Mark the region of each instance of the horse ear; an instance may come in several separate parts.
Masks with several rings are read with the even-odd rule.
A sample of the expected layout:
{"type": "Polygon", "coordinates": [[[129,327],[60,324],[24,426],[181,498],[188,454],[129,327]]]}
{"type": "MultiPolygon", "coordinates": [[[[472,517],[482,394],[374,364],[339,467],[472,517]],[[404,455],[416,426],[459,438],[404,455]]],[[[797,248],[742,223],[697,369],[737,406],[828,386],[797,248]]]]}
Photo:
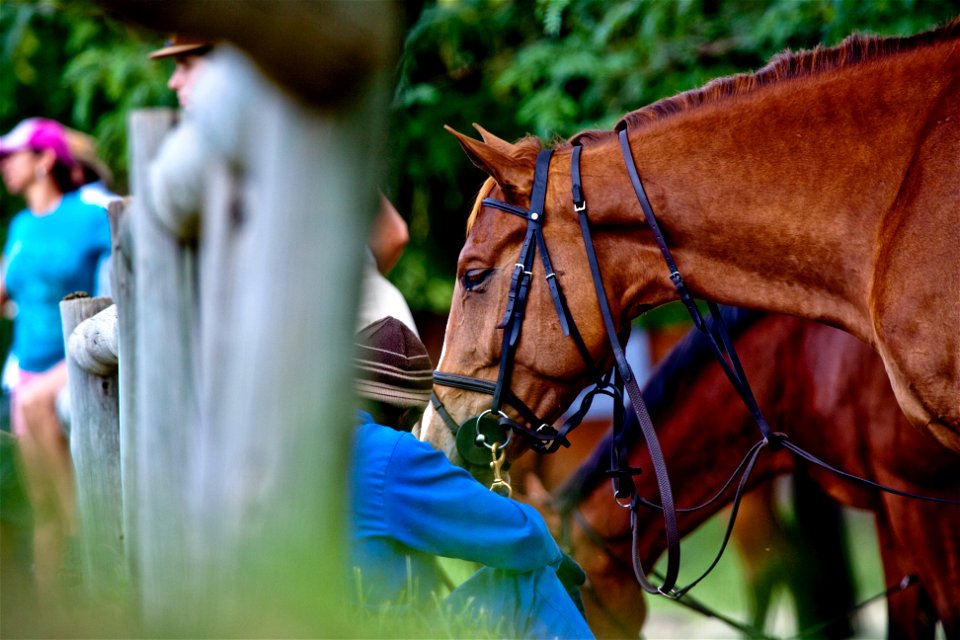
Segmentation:
{"type": "Polygon", "coordinates": [[[489,132],[477,123],[472,123],[472,125],[478,132],[485,143],[506,153],[509,153],[513,146],[508,142],[489,132]]]}
{"type": "Polygon", "coordinates": [[[507,195],[516,198],[524,194],[529,194],[532,187],[533,165],[530,161],[531,157],[528,153],[524,153],[520,147],[498,138],[478,127],[485,140],[479,141],[462,134],[445,124],[446,130],[455,136],[466,154],[473,164],[490,175],[507,195]]]}

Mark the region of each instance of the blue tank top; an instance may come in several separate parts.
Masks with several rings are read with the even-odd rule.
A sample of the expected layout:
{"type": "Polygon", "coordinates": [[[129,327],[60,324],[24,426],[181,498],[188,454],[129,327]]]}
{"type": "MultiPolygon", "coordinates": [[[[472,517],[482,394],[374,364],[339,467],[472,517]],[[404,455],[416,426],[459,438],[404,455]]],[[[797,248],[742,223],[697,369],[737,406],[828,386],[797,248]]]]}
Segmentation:
{"type": "Polygon", "coordinates": [[[94,293],[98,261],[110,252],[110,230],[105,208],[83,202],[75,191],[64,196],[54,212],[39,216],[26,209],[18,213],[11,223],[4,251],[4,282],[9,296],[16,303],[17,313],[14,319],[14,338],[12,350],[19,360],[20,369],[32,372],[43,372],[64,358],[64,348],[59,303],[65,295],[79,291],[94,293]]]}

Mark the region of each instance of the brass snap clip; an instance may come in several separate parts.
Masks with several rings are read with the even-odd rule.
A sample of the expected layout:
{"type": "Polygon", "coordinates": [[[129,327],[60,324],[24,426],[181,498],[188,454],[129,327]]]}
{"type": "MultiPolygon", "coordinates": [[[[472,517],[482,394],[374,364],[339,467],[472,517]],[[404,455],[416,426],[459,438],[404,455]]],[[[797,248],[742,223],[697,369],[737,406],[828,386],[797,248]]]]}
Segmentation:
{"type": "Polygon", "coordinates": [[[505,451],[501,449],[501,443],[493,443],[491,446],[492,460],[489,465],[493,469],[494,479],[490,487],[490,490],[504,497],[509,498],[512,496],[512,488],[508,482],[504,480],[501,469],[505,462],[505,451]]]}

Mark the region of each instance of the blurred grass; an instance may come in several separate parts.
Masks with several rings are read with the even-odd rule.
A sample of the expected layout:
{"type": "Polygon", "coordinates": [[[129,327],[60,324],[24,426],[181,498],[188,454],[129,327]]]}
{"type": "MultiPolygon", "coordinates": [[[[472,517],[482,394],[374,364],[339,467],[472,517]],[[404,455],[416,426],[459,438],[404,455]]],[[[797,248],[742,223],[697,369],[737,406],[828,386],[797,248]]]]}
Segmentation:
{"type": "MultiPolygon", "coordinates": [[[[67,597],[59,616],[47,616],[45,620],[31,620],[27,612],[34,610],[36,603],[22,597],[31,595],[16,579],[25,576],[29,570],[12,563],[16,556],[5,552],[2,565],[4,614],[1,637],[15,637],[18,631],[30,631],[36,637],[69,637],[92,636],[128,637],[142,632],[126,614],[130,612],[121,592],[108,603],[101,601],[92,607],[82,595],[78,549],[72,546],[66,560],[62,576],[67,597]]],[[[403,606],[371,607],[360,604],[353,613],[354,637],[401,638],[497,638],[496,624],[446,611],[438,599],[434,606],[404,614],[403,606]]],[[[721,622],[706,617],[664,597],[648,597],[648,618],[643,637],[647,639],[740,638],[743,634],[721,622]]],[[[709,608],[741,622],[750,620],[750,599],[740,557],[734,548],[728,548],[713,572],[690,592],[691,596],[709,608]]],[[[858,602],[874,597],[885,589],[872,512],[845,509],[848,545],[858,602]]],[[[722,540],[728,515],[725,510],[683,540],[680,584],[684,585],[697,577],[712,561],[722,540]]],[[[774,596],[765,631],[776,639],[796,636],[794,604],[782,587],[774,596]]],[[[855,618],[856,639],[878,639],[886,637],[886,602],[880,598],[860,611],[855,618]]],[[[8,546],[12,541],[11,532],[24,526],[12,496],[4,493],[0,511],[6,525],[13,525],[2,538],[8,546]]],[[[459,584],[471,576],[478,567],[472,563],[442,558],[440,564],[453,584],[459,584]]],[[[0,458],[8,472],[3,487],[12,488],[12,451],[7,447],[0,458]]],[[[0,444],[13,445],[12,436],[0,433],[0,444]]],[[[665,568],[665,558],[656,568],[662,573],[665,568]]],[[[737,526],[748,526],[748,522],[739,522],[737,526]]],[[[943,638],[942,628],[936,637],[943,638]]]]}
{"type": "MultiPolygon", "coordinates": [[[[647,599],[648,616],[643,635],[646,640],[707,638],[718,639],[744,637],[741,633],[722,622],[710,619],[675,602],[661,597],[647,599]]],[[[711,609],[740,622],[749,623],[749,600],[742,564],[735,550],[728,548],[714,571],[690,591],[690,595],[711,609]]],[[[845,508],[848,536],[848,547],[857,590],[857,603],[874,596],[885,588],[872,513],[845,508]]],[[[719,548],[729,515],[724,511],[708,521],[681,543],[682,557],[679,584],[686,584],[701,574],[709,565],[719,548]]],[[[774,596],[765,631],[772,636],[783,638],[795,636],[795,615],[791,599],[781,588],[774,596]]],[[[856,638],[878,639],[886,637],[886,601],[878,600],[860,611],[855,618],[856,638]]],[[[662,573],[667,565],[664,558],[656,568],[662,573]]]]}
{"type": "MultiPolygon", "coordinates": [[[[356,638],[420,638],[443,639],[464,638],[489,639],[506,637],[502,631],[503,621],[492,619],[487,611],[482,608],[475,612],[468,603],[462,611],[452,610],[443,600],[449,593],[433,594],[431,601],[425,603],[419,598],[415,584],[409,585],[407,594],[400,596],[397,601],[378,605],[366,604],[364,595],[363,578],[358,568],[354,568],[354,580],[357,593],[355,599],[354,612],[358,625],[356,638]]],[[[440,566],[454,584],[459,584],[471,576],[477,569],[479,565],[458,560],[439,558],[440,566]]]]}

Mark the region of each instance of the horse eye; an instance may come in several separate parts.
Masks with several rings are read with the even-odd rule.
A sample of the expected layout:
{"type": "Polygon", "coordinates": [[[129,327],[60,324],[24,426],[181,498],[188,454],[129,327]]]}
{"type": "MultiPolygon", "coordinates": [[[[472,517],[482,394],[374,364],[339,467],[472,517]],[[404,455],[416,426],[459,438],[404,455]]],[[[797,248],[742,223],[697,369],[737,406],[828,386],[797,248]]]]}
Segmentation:
{"type": "Polygon", "coordinates": [[[484,284],[489,277],[493,273],[493,269],[470,269],[465,272],[461,279],[461,282],[464,290],[469,291],[477,290],[480,286],[484,284]]]}

